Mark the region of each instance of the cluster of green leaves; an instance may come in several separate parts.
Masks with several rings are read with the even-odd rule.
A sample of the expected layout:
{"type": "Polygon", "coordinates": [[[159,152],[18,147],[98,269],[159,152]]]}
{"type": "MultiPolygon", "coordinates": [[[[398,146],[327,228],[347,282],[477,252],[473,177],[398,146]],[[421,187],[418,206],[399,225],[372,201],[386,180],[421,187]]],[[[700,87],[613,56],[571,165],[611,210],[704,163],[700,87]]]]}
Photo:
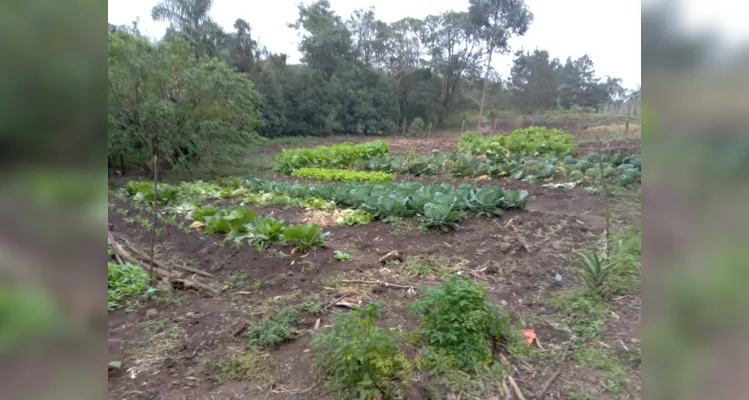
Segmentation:
{"type": "Polygon", "coordinates": [[[398,156],[390,155],[373,158],[369,160],[361,160],[353,164],[357,170],[366,170],[387,172],[419,176],[422,175],[436,175],[445,162],[451,159],[452,155],[443,153],[435,153],[437,154],[425,155],[410,154],[407,156],[398,156]]]}
{"type": "MultiPolygon", "coordinates": [[[[629,155],[625,153],[618,152],[611,154],[604,154],[601,160],[604,177],[614,185],[619,186],[626,186],[641,182],[641,154],[635,154],[629,155]]],[[[586,155],[583,159],[579,160],[571,157],[565,157],[563,161],[563,169],[568,179],[572,181],[587,181],[593,184],[600,184],[601,180],[601,170],[599,162],[599,153],[593,152],[586,155]]]]}
{"type": "Polygon", "coordinates": [[[136,296],[145,292],[149,286],[149,275],[147,271],[140,266],[128,263],[124,264],[112,263],[111,261],[108,265],[108,307],[110,310],[119,306],[119,303],[127,297],[136,296]]]}
{"type": "Polygon", "coordinates": [[[367,224],[374,221],[374,216],[367,212],[363,210],[357,209],[347,209],[341,211],[340,214],[336,220],[336,225],[352,226],[353,225],[362,225],[367,224]]]}
{"type": "Polygon", "coordinates": [[[548,304],[560,310],[563,316],[564,321],[580,341],[588,341],[594,339],[605,330],[606,318],[610,310],[606,303],[597,295],[587,290],[574,290],[570,291],[554,294],[548,302],[548,304]]]}
{"type": "Polygon", "coordinates": [[[275,219],[271,217],[258,217],[254,211],[243,207],[236,207],[228,209],[221,209],[211,206],[202,206],[196,208],[189,213],[187,218],[205,223],[205,231],[209,233],[222,233],[227,235],[225,240],[232,240],[238,244],[245,240],[255,247],[261,250],[274,243],[294,243],[299,250],[306,250],[316,246],[322,246],[328,233],[323,233],[319,225],[313,224],[288,224],[284,221],[275,219]]]}
{"type": "Polygon", "coordinates": [[[311,342],[316,354],[316,364],[329,376],[332,386],[350,397],[356,395],[361,399],[372,397],[393,396],[397,390],[394,381],[407,382],[412,368],[411,364],[398,345],[399,331],[374,326],[380,314],[382,303],[370,303],[366,308],[356,307],[352,313],[348,314],[338,311],[333,314],[331,329],[316,331],[311,342]]]}
{"type": "Polygon", "coordinates": [[[412,310],[420,319],[419,336],[428,347],[429,354],[441,358],[450,358],[457,369],[473,372],[481,363],[492,360],[492,350],[494,341],[505,341],[514,336],[509,324],[507,314],[486,298],[486,287],[472,280],[454,275],[447,279],[438,287],[425,289],[423,298],[411,304],[412,310]]]}
{"type": "Polygon", "coordinates": [[[299,319],[299,313],[294,307],[286,307],[271,317],[265,318],[258,323],[251,323],[248,328],[249,343],[251,346],[268,347],[277,345],[285,341],[291,340],[297,337],[301,332],[298,327],[299,319]]]}
{"type": "Polygon", "coordinates": [[[180,38],[155,43],[133,31],[117,30],[108,36],[108,154],[115,158],[123,157],[126,163],[140,163],[151,169],[150,157],[153,151],[158,156],[162,168],[204,163],[212,167],[234,164],[246,158],[246,148],[253,145],[259,138],[256,130],[262,123],[259,109],[262,99],[247,75],[212,57],[197,56],[191,42],[180,38]]]}
{"type": "Polygon", "coordinates": [[[384,139],[355,145],[350,143],[335,144],[331,146],[319,146],[315,148],[309,148],[287,149],[278,154],[275,161],[275,170],[285,174],[291,174],[295,169],[306,168],[330,168],[332,169],[349,167],[359,160],[365,160],[386,155],[391,153],[384,139]]]}
{"type": "Polygon", "coordinates": [[[601,254],[595,251],[580,252],[581,260],[579,268],[579,273],[584,283],[589,291],[599,296],[604,296],[610,290],[609,283],[609,279],[618,266],[606,258],[605,254],[601,254]]]}
{"type": "Polygon", "coordinates": [[[471,131],[463,133],[458,144],[458,152],[476,155],[484,155],[498,162],[511,154],[523,156],[535,156],[550,155],[561,157],[578,153],[573,139],[570,135],[561,130],[542,127],[530,127],[525,129],[517,129],[507,136],[499,136],[479,137],[476,133],[471,131]]]}
{"type": "Polygon", "coordinates": [[[368,172],[345,170],[332,169],[314,168],[300,168],[293,171],[291,175],[300,178],[309,178],[321,180],[350,181],[370,182],[373,183],[391,181],[393,180],[393,175],[388,173],[380,172],[368,172]]]}
{"type": "MultiPolygon", "coordinates": [[[[129,196],[133,197],[133,201],[153,203],[154,198],[154,183],[146,181],[130,181],[126,186],[126,191],[129,196]]],[[[158,201],[162,203],[168,203],[175,199],[179,191],[179,188],[169,184],[162,183],[158,185],[158,201]]]]}

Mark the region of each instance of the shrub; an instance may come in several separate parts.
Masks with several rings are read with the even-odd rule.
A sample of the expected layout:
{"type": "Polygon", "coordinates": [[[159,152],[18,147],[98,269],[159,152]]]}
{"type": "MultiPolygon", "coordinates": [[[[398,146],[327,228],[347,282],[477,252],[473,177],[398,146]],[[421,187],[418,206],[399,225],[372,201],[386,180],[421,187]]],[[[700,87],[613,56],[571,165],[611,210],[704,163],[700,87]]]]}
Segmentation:
{"type": "Polygon", "coordinates": [[[425,124],[423,120],[419,117],[416,117],[412,122],[409,127],[407,132],[411,135],[420,135],[424,133],[425,124]]]}
{"type": "Polygon", "coordinates": [[[392,396],[397,390],[393,385],[394,379],[399,379],[403,382],[407,382],[411,369],[411,364],[397,345],[399,334],[395,331],[374,326],[383,303],[371,303],[365,308],[356,308],[352,314],[345,314],[339,311],[333,313],[331,330],[322,330],[315,333],[312,340],[312,345],[316,353],[316,365],[330,376],[332,385],[337,389],[351,396],[355,393],[362,399],[372,396],[392,396]]]}
{"type": "Polygon", "coordinates": [[[314,168],[301,168],[293,170],[292,176],[303,178],[310,178],[322,180],[351,181],[356,181],[376,183],[378,182],[391,181],[393,180],[393,175],[389,173],[379,172],[368,172],[332,169],[314,168]]]}
{"type": "Polygon", "coordinates": [[[297,310],[290,307],[283,309],[273,317],[265,318],[260,322],[256,324],[250,324],[248,331],[249,341],[250,345],[264,347],[274,346],[285,341],[296,338],[299,334],[298,323],[299,315],[297,310]]]}
{"type": "Polygon", "coordinates": [[[492,360],[492,345],[494,341],[507,340],[512,334],[506,314],[485,297],[486,287],[471,280],[454,275],[443,282],[439,287],[425,289],[423,298],[411,305],[413,312],[422,319],[418,333],[427,346],[431,348],[428,352],[452,359],[456,368],[466,371],[475,371],[480,363],[492,360]]]}

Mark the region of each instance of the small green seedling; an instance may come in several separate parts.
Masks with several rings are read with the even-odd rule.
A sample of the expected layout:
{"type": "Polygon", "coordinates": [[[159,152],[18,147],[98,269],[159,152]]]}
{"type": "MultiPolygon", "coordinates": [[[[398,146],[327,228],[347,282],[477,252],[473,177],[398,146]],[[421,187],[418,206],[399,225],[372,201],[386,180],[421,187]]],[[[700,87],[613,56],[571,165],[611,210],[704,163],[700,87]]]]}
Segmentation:
{"type": "Polygon", "coordinates": [[[351,255],[347,253],[339,251],[340,250],[335,250],[334,252],[334,256],[337,260],[342,261],[346,261],[351,260],[351,255]]]}

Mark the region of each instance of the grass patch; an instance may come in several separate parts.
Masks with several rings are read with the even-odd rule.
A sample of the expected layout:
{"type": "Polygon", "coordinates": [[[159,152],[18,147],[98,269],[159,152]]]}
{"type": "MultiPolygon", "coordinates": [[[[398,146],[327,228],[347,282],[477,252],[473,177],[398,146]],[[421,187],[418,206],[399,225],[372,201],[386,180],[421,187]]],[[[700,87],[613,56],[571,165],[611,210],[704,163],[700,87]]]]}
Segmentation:
{"type": "Polygon", "coordinates": [[[187,334],[185,329],[176,323],[167,318],[147,322],[145,329],[146,337],[145,341],[141,343],[138,349],[135,353],[135,359],[133,363],[133,370],[135,374],[146,372],[150,372],[166,362],[173,359],[182,349],[187,340],[187,334]]]}
{"type": "Polygon", "coordinates": [[[240,289],[246,287],[247,283],[248,276],[246,273],[242,273],[234,272],[226,279],[225,284],[229,289],[234,290],[240,289]]]}
{"type": "Polygon", "coordinates": [[[611,285],[613,294],[626,294],[640,291],[641,287],[641,274],[642,270],[641,257],[642,250],[641,243],[641,231],[636,228],[630,228],[614,233],[611,240],[612,248],[611,259],[617,266],[617,267],[611,278],[611,285]]]}
{"type": "Polygon", "coordinates": [[[444,277],[460,268],[450,264],[447,260],[425,257],[409,257],[404,261],[402,269],[407,277],[411,277],[416,276],[429,279],[432,279],[444,277]]]}
{"type": "Polygon", "coordinates": [[[249,342],[251,346],[269,347],[277,345],[285,341],[294,339],[298,336],[300,332],[298,328],[299,315],[297,310],[292,307],[286,307],[273,316],[264,319],[258,323],[250,324],[248,330],[249,342]]]}
{"type": "Polygon", "coordinates": [[[605,391],[618,393],[629,382],[624,369],[617,358],[606,351],[602,349],[587,346],[578,349],[574,352],[573,357],[575,361],[584,366],[605,371],[609,374],[601,383],[601,389],[605,391]]]}
{"type": "Polygon", "coordinates": [[[585,341],[591,340],[604,331],[606,322],[606,317],[609,312],[609,307],[605,304],[601,298],[582,289],[578,289],[553,295],[548,301],[548,304],[560,310],[564,316],[563,320],[580,340],[585,341]]]}
{"type": "Polygon", "coordinates": [[[215,365],[219,370],[215,378],[220,382],[235,381],[251,381],[255,380],[266,381],[269,379],[271,368],[268,354],[262,352],[255,348],[249,348],[238,351],[234,354],[222,358],[215,362],[215,365]]]}

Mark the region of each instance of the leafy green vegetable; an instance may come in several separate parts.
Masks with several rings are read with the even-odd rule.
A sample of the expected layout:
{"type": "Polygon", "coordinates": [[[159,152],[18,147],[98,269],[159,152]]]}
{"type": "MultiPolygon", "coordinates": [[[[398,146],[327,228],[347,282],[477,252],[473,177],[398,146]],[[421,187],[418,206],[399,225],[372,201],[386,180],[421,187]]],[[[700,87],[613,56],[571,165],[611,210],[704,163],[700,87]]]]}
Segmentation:
{"type": "Polygon", "coordinates": [[[252,210],[241,207],[218,211],[214,215],[205,217],[205,231],[209,233],[223,233],[227,234],[226,240],[233,240],[242,234],[248,231],[248,226],[255,219],[256,213],[252,210]]]}
{"type": "Polygon", "coordinates": [[[393,175],[389,173],[379,172],[368,172],[332,169],[312,168],[302,168],[293,170],[292,176],[303,178],[312,178],[322,180],[353,181],[372,182],[372,183],[389,181],[393,181],[393,175]]]}
{"type": "MultiPolygon", "coordinates": [[[[152,203],[154,199],[154,186],[153,182],[146,182],[130,181],[126,186],[127,194],[133,197],[133,200],[152,203]]],[[[174,199],[179,191],[179,188],[165,183],[160,183],[158,186],[158,202],[167,203],[174,199]]]]}
{"type": "Polygon", "coordinates": [[[367,212],[363,210],[358,210],[348,209],[340,212],[340,216],[336,220],[336,225],[361,225],[370,223],[374,220],[374,216],[367,212]]]}
{"type": "Polygon", "coordinates": [[[301,332],[298,328],[299,318],[299,314],[297,310],[291,307],[286,307],[273,316],[264,319],[260,322],[250,324],[248,328],[249,344],[253,346],[267,347],[274,346],[283,342],[296,338],[301,332]]]}
{"type": "Polygon", "coordinates": [[[144,293],[149,286],[149,276],[147,271],[140,266],[128,263],[124,264],[108,263],[108,309],[116,308],[123,299],[130,296],[135,296],[144,293]]]}
{"type": "Polygon", "coordinates": [[[460,218],[460,214],[456,211],[453,210],[453,205],[446,203],[430,203],[425,204],[422,219],[422,227],[427,228],[435,226],[439,227],[442,231],[447,232],[449,231],[449,227],[455,228],[459,227],[457,223],[460,218]]]}
{"type": "Polygon", "coordinates": [[[289,174],[296,169],[308,167],[319,168],[343,168],[352,166],[356,161],[367,160],[386,155],[390,153],[388,146],[384,140],[378,140],[376,141],[368,142],[355,145],[348,143],[338,144],[330,146],[319,146],[314,149],[310,148],[288,149],[283,151],[276,156],[275,163],[275,170],[285,174],[289,174]]]}
{"type": "Polygon", "coordinates": [[[468,196],[466,196],[465,201],[468,209],[474,211],[478,214],[487,214],[491,213],[495,215],[502,215],[503,211],[499,207],[502,201],[504,194],[500,187],[484,186],[482,187],[471,190],[468,196]]]}
{"type": "Polygon", "coordinates": [[[322,233],[320,226],[315,224],[298,224],[288,226],[283,230],[283,235],[285,242],[294,243],[298,249],[304,251],[316,246],[322,246],[329,233],[322,233]]]}
{"type": "Polygon", "coordinates": [[[346,261],[351,260],[351,255],[347,253],[337,250],[334,251],[334,256],[337,260],[342,261],[346,261]]]}
{"type": "Polygon", "coordinates": [[[282,242],[283,240],[283,232],[287,226],[285,221],[279,220],[269,217],[255,217],[249,228],[249,233],[245,236],[249,238],[249,243],[260,250],[261,250],[273,243],[282,242]]]}
{"type": "Polygon", "coordinates": [[[190,219],[202,222],[205,222],[207,217],[211,217],[215,215],[219,210],[218,208],[211,206],[204,206],[197,208],[192,211],[188,214],[187,219],[190,219]]]}

